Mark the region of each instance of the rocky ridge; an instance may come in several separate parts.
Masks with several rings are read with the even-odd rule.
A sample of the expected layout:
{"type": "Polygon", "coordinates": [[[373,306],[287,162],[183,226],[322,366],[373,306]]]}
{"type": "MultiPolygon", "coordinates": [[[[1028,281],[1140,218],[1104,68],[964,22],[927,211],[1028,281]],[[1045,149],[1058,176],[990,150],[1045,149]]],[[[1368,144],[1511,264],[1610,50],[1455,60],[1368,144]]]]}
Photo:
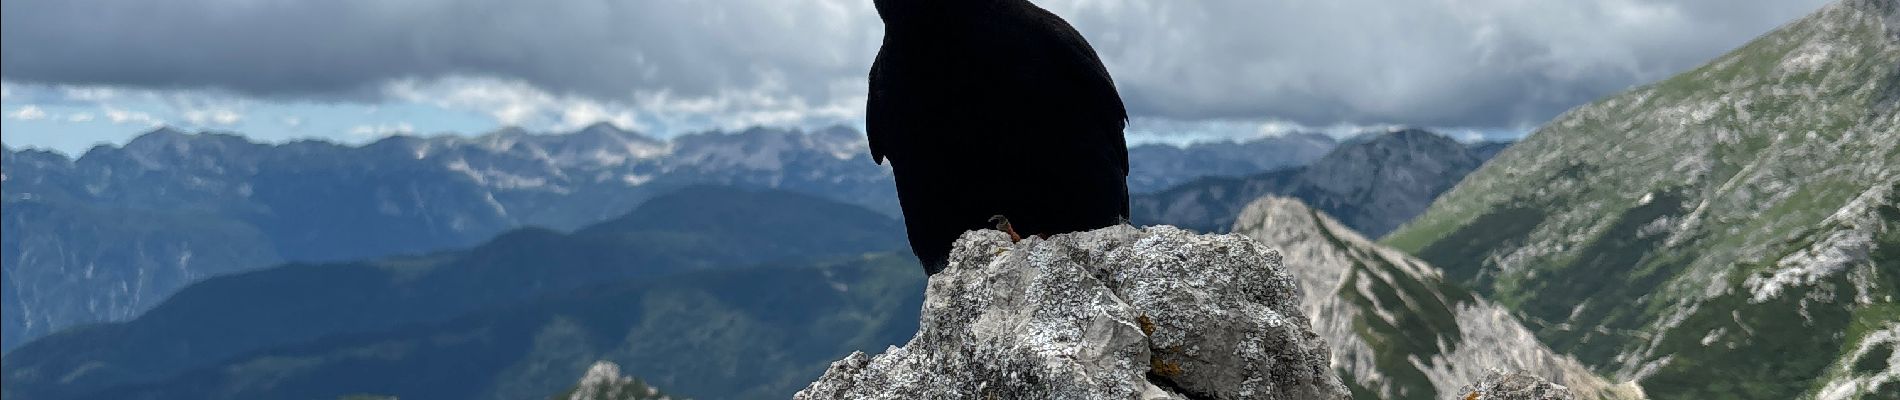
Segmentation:
{"type": "Polygon", "coordinates": [[[1572,389],[1583,399],[1640,398],[1640,390],[1607,382],[1570,357],[1549,350],[1502,307],[1445,281],[1441,270],[1397,250],[1371,242],[1334,219],[1294,199],[1267,196],[1246,207],[1233,231],[1280,250],[1303,291],[1301,303],[1316,332],[1332,346],[1332,366],[1359,391],[1362,398],[1397,399],[1431,399],[1463,394],[1459,388],[1482,379],[1499,368],[1552,380],[1572,389]]]}

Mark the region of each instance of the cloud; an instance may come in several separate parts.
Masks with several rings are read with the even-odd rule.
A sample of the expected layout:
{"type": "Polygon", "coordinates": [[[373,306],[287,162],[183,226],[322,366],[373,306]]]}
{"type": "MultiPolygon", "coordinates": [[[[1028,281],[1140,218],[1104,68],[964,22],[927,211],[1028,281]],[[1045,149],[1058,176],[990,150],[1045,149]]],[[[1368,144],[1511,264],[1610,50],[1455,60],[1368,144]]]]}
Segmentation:
{"type": "Polygon", "coordinates": [[[127,124],[151,126],[160,125],[164,124],[164,121],[146,112],[132,111],[110,106],[103,106],[102,111],[107,120],[115,124],[127,124]]]}
{"type": "Polygon", "coordinates": [[[608,110],[597,103],[581,103],[569,107],[562,111],[561,129],[574,129],[601,122],[607,122],[623,129],[640,129],[632,112],[624,110],[614,111],[608,110]]]}
{"type": "Polygon", "coordinates": [[[1050,0],[1044,4],[1068,11],[1065,15],[1090,37],[1123,88],[1123,95],[1138,114],[1186,119],[1276,117],[1307,125],[1384,124],[1504,127],[1537,123],[1584,102],[1693,67],[1773,27],[1813,10],[1826,0],[1613,0],[1530,2],[1515,0],[1150,1],[1050,0]]]}
{"type": "MultiPolygon", "coordinates": [[[[545,0],[344,0],[322,1],[258,0],[8,0],[0,5],[0,75],[11,81],[156,89],[216,89],[253,97],[376,101],[411,99],[418,90],[458,95],[455,99],[430,99],[485,113],[505,124],[566,124],[571,111],[580,119],[709,119],[767,124],[822,118],[856,118],[861,111],[865,75],[883,31],[869,0],[545,0]]],[[[1405,124],[1439,126],[1513,127],[1537,123],[1579,103],[1689,68],[1820,5],[1827,0],[1607,0],[1552,2],[1509,0],[1156,1],[1152,0],[1038,0],[1075,24],[1102,54],[1136,117],[1193,121],[1281,121],[1308,126],[1405,124]]]]}
{"type": "Polygon", "coordinates": [[[376,138],[400,134],[410,134],[415,132],[415,128],[411,123],[404,122],[389,124],[361,125],[352,127],[348,132],[348,135],[359,138],[376,138]]]}
{"type": "Polygon", "coordinates": [[[119,90],[110,87],[96,86],[67,86],[61,88],[65,99],[72,101],[79,101],[98,102],[112,100],[118,98],[120,94],[119,90]]]}
{"type": "Polygon", "coordinates": [[[38,120],[47,118],[47,114],[39,107],[35,105],[27,105],[18,109],[14,112],[6,114],[7,118],[25,121],[38,120]]]}
{"type": "Polygon", "coordinates": [[[205,126],[217,125],[220,126],[228,126],[233,125],[239,122],[243,119],[243,115],[228,109],[212,109],[208,110],[188,110],[184,112],[184,118],[190,125],[205,126]]]}
{"type": "Polygon", "coordinates": [[[69,122],[81,123],[93,121],[95,118],[94,114],[82,112],[68,115],[65,119],[69,122]]]}

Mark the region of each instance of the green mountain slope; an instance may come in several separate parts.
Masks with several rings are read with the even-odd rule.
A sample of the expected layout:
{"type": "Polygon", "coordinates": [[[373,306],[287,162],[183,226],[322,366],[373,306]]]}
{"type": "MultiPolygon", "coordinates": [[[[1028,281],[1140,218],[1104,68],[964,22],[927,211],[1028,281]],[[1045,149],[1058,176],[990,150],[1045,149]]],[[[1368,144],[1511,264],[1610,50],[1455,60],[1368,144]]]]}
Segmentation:
{"type": "Polygon", "coordinates": [[[92,399],[198,399],[331,398],[352,393],[377,393],[408,399],[536,399],[574,385],[574,374],[599,359],[614,362],[627,374],[679,396],[718,399],[783,399],[818,377],[831,361],[855,350],[875,350],[904,341],[916,331],[916,312],[921,306],[924,280],[910,255],[889,253],[813,264],[789,263],[755,269],[707,271],[645,281],[591,287],[520,304],[477,312],[454,320],[370,334],[341,336],[247,354],[156,383],[118,388],[82,397],[92,399]]]}
{"type": "MultiPolygon", "coordinates": [[[[863,208],[787,192],[695,187],[653,199],[625,217],[567,235],[538,228],[513,231],[471,250],[361,262],[287,266],[210,279],[187,288],[136,320],[67,330],[35,341],[5,355],[0,370],[7,384],[0,391],[6,398],[39,399],[68,397],[120,385],[160,380],[240,354],[339,335],[380,331],[400,326],[446,320],[476,310],[564,292],[593,285],[693,271],[752,265],[763,262],[863,254],[902,248],[902,224],[863,208]]],[[[921,275],[918,268],[897,268],[900,272],[921,275]]]]}
{"type": "MultiPolygon", "coordinates": [[[[1893,0],[1844,0],[1771,33],[1696,70],[1587,105],[1559,117],[1466,178],[1418,218],[1383,240],[1446,270],[1447,276],[1511,307],[1551,348],[1573,355],[1602,372],[1639,380],[1657,398],[1790,398],[1816,395],[1835,378],[1848,379],[1837,369],[1867,335],[1899,324],[1900,264],[1876,255],[1893,245],[1890,233],[1900,224],[1889,210],[1900,195],[1900,3],[1893,0]]],[[[1856,389],[1831,394],[1829,398],[1853,398],[1856,389]]]]}

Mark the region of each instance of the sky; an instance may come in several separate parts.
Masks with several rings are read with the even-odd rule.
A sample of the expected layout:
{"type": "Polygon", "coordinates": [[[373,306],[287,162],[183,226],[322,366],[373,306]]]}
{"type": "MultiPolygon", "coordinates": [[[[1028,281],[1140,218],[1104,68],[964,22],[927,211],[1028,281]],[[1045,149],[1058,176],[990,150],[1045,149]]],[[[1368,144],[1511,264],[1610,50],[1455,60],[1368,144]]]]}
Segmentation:
{"type": "MultiPolygon", "coordinates": [[[[0,141],[11,147],[40,147],[76,155],[99,143],[121,143],[156,126],[238,132],[266,142],[310,138],[359,143],[394,134],[477,134],[510,125],[551,133],[603,122],[664,137],[710,129],[861,124],[867,70],[879,46],[883,29],[870,0],[8,0],[0,3],[0,141]]],[[[1569,108],[1689,69],[1826,4],[1820,0],[1034,0],[1074,24],[1100,53],[1130,110],[1132,143],[1233,139],[1311,130],[1339,135],[1398,126],[1430,127],[1465,138],[1506,138],[1523,134],[1569,108]]]]}

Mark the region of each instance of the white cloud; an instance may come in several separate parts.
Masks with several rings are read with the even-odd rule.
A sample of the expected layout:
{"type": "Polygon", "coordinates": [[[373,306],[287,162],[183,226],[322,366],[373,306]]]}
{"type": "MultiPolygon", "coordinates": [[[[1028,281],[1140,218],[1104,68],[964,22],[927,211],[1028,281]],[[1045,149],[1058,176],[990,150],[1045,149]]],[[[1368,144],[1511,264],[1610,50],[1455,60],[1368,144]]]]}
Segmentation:
{"type": "Polygon", "coordinates": [[[164,121],[155,117],[149,113],[122,109],[111,106],[102,107],[103,113],[107,120],[115,124],[127,124],[151,126],[160,125],[164,124],[164,121]]]}
{"type": "MultiPolygon", "coordinates": [[[[232,7],[224,0],[155,1],[68,0],[3,2],[8,30],[0,59],[12,81],[172,90],[228,90],[265,99],[411,100],[484,113],[501,124],[553,127],[590,119],[627,119],[658,129],[690,125],[794,124],[833,118],[854,119],[861,113],[865,73],[879,45],[882,26],[868,0],[590,1],[447,0],[286,2],[270,7],[232,7]],[[231,35],[269,29],[293,32],[283,35],[231,35]],[[96,29],[72,31],[72,21],[85,21],[96,29]],[[188,54],[161,50],[189,47],[188,54]]],[[[1280,121],[1318,127],[1395,124],[1516,129],[1597,97],[1694,66],[1813,9],[1829,0],[1601,0],[1562,2],[1511,0],[1035,0],[1075,24],[1101,54],[1135,117],[1189,121],[1280,121]]]]}
{"type": "Polygon", "coordinates": [[[43,119],[48,116],[41,108],[36,105],[26,105],[21,107],[14,112],[6,114],[6,117],[18,120],[27,121],[43,119]]]}
{"type": "MultiPolygon", "coordinates": [[[[755,89],[724,89],[709,95],[688,96],[669,91],[633,94],[631,101],[605,101],[579,95],[557,95],[520,80],[458,77],[431,81],[406,80],[385,86],[384,95],[396,100],[426,104],[447,109],[480,112],[502,125],[542,129],[569,130],[600,122],[609,122],[626,129],[641,130],[663,129],[662,134],[709,129],[737,129],[755,126],[807,126],[849,123],[862,117],[864,95],[846,96],[817,104],[801,97],[785,95],[787,89],[776,78],[755,89]]],[[[841,81],[829,90],[843,93],[861,89],[865,85],[863,77],[841,81]]]]}
{"type": "Polygon", "coordinates": [[[81,123],[93,121],[95,118],[94,114],[82,112],[68,115],[66,119],[69,122],[81,123]]]}
{"type": "Polygon", "coordinates": [[[641,126],[637,123],[633,112],[628,110],[609,110],[598,102],[583,102],[570,105],[562,112],[561,122],[556,129],[571,130],[602,122],[608,122],[622,129],[642,130],[641,126]]]}
{"type": "Polygon", "coordinates": [[[1161,143],[1178,145],[1191,143],[1242,140],[1302,133],[1315,133],[1338,137],[1345,137],[1370,132],[1394,129],[1401,126],[1388,124],[1357,124],[1307,125],[1283,119],[1226,119],[1182,120],[1161,118],[1135,117],[1130,120],[1128,131],[1131,144],[1161,143]]]}
{"type": "Polygon", "coordinates": [[[407,122],[397,122],[399,123],[387,124],[361,125],[352,127],[347,133],[351,136],[361,139],[377,138],[394,135],[403,134],[410,134],[415,132],[414,126],[407,122]]]}
{"type": "Polygon", "coordinates": [[[112,100],[118,98],[121,92],[119,89],[105,86],[64,86],[60,88],[66,99],[74,101],[80,101],[99,102],[112,100]]]}
{"type": "Polygon", "coordinates": [[[301,127],[305,122],[303,118],[294,116],[287,116],[280,119],[280,122],[284,125],[293,129],[301,127]]]}
{"type": "Polygon", "coordinates": [[[1073,22],[1099,50],[1135,114],[1181,119],[1274,117],[1312,125],[1353,124],[1392,124],[1508,127],[1539,123],[1556,113],[1629,86],[1652,81],[1699,64],[1793,18],[1812,11],[1827,0],[1603,0],[1564,2],[1528,2],[1520,0],[1353,0],[1307,1],[1212,0],[1184,1],[1106,0],[1045,0],[1040,2],[1073,22]]]}
{"type": "Polygon", "coordinates": [[[408,80],[391,83],[384,88],[384,94],[396,100],[421,103],[454,110],[471,110],[485,113],[502,125],[519,126],[543,122],[547,113],[559,108],[562,99],[519,80],[509,81],[496,79],[460,77],[426,82],[408,80]]]}
{"type": "Polygon", "coordinates": [[[243,115],[235,111],[227,109],[211,109],[209,110],[188,110],[184,112],[184,117],[187,122],[193,125],[202,126],[218,125],[221,126],[229,126],[234,125],[243,119],[243,115]]]}

